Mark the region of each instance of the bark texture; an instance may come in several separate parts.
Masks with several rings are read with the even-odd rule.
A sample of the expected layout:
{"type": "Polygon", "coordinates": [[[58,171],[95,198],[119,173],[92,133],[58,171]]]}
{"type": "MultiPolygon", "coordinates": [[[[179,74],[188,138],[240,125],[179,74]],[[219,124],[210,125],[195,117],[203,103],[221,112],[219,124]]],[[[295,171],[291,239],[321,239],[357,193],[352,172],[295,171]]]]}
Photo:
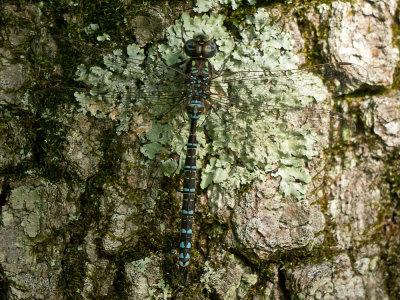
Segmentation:
{"type": "MultiPolygon", "coordinates": [[[[129,1],[60,1],[56,4],[5,1],[0,6],[0,299],[341,299],[400,299],[400,293],[400,95],[396,68],[399,58],[399,14],[396,0],[333,2],[326,4],[263,6],[271,15],[282,16],[275,21],[297,41],[295,47],[303,61],[322,62],[349,61],[363,67],[341,75],[343,96],[340,101],[331,101],[333,109],[340,109],[352,117],[356,125],[347,138],[345,131],[319,130],[319,141],[315,146],[318,153],[306,166],[313,177],[306,197],[300,200],[279,194],[280,178],[271,176],[239,190],[228,191],[215,184],[197,192],[197,214],[194,226],[194,245],[191,257],[191,287],[180,288],[177,272],[182,173],[164,177],[159,158],[147,161],[141,152],[141,134],[149,128],[133,126],[120,135],[116,133],[117,124],[111,119],[99,119],[82,112],[69,88],[79,89],[73,76],[79,63],[96,64],[103,53],[111,52],[115,46],[136,42],[141,48],[164,37],[164,30],[185,12],[193,12],[193,3],[161,3],[144,5],[129,1]],[[113,42],[86,39],[84,34],[96,29],[89,24],[99,24],[101,32],[111,34],[113,42]]],[[[225,21],[234,23],[243,14],[250,14],[258,8],[247,3],[234,10],[234,5],[214,6],[214,13],[229,16],[225,21]]]]}

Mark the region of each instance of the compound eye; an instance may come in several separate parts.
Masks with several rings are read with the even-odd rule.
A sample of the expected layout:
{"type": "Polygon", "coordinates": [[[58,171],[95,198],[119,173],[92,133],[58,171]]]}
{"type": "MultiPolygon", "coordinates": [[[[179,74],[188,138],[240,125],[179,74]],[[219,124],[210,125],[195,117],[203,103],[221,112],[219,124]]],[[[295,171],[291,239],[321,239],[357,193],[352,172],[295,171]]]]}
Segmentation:
{"type": "Polygon", "coordinates": [[[199,48],[196,42],[192,39],[186,42],[184,46],[184,51],[188,56],[193,57],[198,56],[199,48]]]}
{"type": "Polygon", "coordinates": [[[212,41],[208,41],[207,43],[203,45],[202,50],[202,56],[205,58],[210,58],[214,56],[215,56],[216,52],[216,44],[212,41]]]}

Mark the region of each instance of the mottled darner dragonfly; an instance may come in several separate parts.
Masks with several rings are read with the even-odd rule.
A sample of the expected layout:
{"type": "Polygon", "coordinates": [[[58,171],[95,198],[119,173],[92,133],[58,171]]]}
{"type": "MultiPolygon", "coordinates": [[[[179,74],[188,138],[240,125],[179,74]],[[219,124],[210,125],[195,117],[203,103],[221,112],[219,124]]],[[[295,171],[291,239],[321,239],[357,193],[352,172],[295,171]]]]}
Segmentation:
{"type": "MultiPolygon", "coordinates": [[[[232,64],[229,71],[223,71],[224,62],[218,72],[209,60],[217,54],[217,43],[202,33],[187,41],[182,37],[185,53],[189,58],[183,58],[179,63],[171,63],[155,51],[149,51],[146,57],[152,57],[151,63],[146,63],[143,51],[137,46],[128,47],[128,60],[122,60],[122,52],[115,51],[113,55],[105,56],[104,61],[108,69],[93,67],[89,70],[81,66],[77,73],[79,80],[92,86],[89,92],[85,90],[75,93],[76,98],[81,104],[82,110],[98,117],[106,117],[119,121],[119,131],[125,131],[128,123],[133,122],[138,115],[148,113],[156,120],[152,125],[153,132],[147,136],[147,142],[142,148],[142,153],[151,159],[167,142],[161,141],[173,138],[186,139],[186,158],[182,168],[184,172],[182,214],[179,247],[179,269],[185,283],[188,279],[188,271],[192,242],[195,208],[197,159],[199,147],[212,144],[213,155],[225,159],[224,152],[235,152],[239,154],[212,174],[206,168],[203,172],[202,188],[206,187],[210,182],[221,183],[221,177],[216,180],[209,178],[230,168],[229,174],[234,180],[233,187],[248,183],[264,174],[273,172],[272,164],[286,164],[273,156],[273,152],[279,151],[287,161],[289,155],[309,156],[311,152],[309,145],[304,146],[302,131],[288,129],[287,124],[291,122],[295,116],[300,116],[299,124],[306,124],[322,117],[327,117],[332,120],[352,124],[343,114],[315,106],[312,100],[321,97],[315,89],[311,89],[306,75],[314,72],[328,79],[342,80],[349,71],[356,67],[352,64],[344,62],[323,64],[300,69],[292,69],[272,71],[264,70],[236,70],[232,64]],[[179,114],[186,109],[190,122],[190,129],[187,137],[178,132],[176,126],[165,131],[159,129],[166,120],[174,119],[174,114],[179,114]],[[292,140],[301,144],[295,154],[283,151],[281,146],[277,146],[279,139],[292,140]],[[298,84],[304,86],[294,102],[285,97],[293,92],[291,86],[298,84]],[[209,134],[199,142],[196,130],[199,124],[204,124],[209,134]],[[235,165],[247,170],[242,177],[235,177],[239,170],[235,165]],[[261,151],[254,145],[254,141],[262,142],[261,151]],[[252,170],[257,175],[243,180],[252,170]],[[265,89],[276,91],[273,95],[265,93],[265,89]],[[250,156],[249,163],[244,163],[244,156],[250,156]],[[212,124],[219,122],[224,125],[218,128],[212,124]],[[248,146],[258,149],[254,153],[248,146]],[[262,132],[261,136],[252,134],[262,132]],[[256,169],[263,169],[259,174],[256,169]],[[280,80],[286,83],[279,85],[280,80]]],[[[174,151],[184,153],[181,143],[174,151]]],[[[327,127],[318,129],[327,132],[327,127]]]]}
{"type": "MultiPolygon", "coordinates": [[[[211,90],[212,82],[223,75],[216,71],[209,60],[216,55],[217,47],[214,41],[202,33],[187,41],[182,37],[184,44],[183,48],[185,53],[190,58],[169,67],[174,69],[184,64],[183,74],[185,86],[181,98],[186,104],[186,109],[190,122],[190,128],[187,146],[186,159],[184,165],[184,174],[181,231],[181,235],[179,247],[179,259],[180,273],[185,283],[187,282],[188,270],[192,242],[196,188],[196,150],[197,146],[196,133],[197,123],[206,106],[214,107],[234,105],[242,112],[246,112],[246,106],[241,104],[238,99],[230,98],[225,95],[214,94],[211,90]]],[[[238,78],[238,76],[243,76],[243,72],[247,75],[246,80],[259,80],[266,77],[266,75],[258,75],[258,71],[236,72],[227,75],[231,78],[224,82],[243,80],[238,78]]],[[[276,108],[265,105],[260,110],[274,111],[279,112],[276,108]]],[[[336,68],[351,66],[350,63],[343,62],[335,64],[336,68]]],[[[331,115],[344,120],[345,118],[343,115],[330,111],[331,115]]],[[[332,64],[317,66],[320,70],[324,68],[332,67],[332,64]]],[[[286,107],[286,110],[298,110],[298,107],[286,107]]],[[[319,111],[313,111],[314,116],[325,112],[319,111]]]]}

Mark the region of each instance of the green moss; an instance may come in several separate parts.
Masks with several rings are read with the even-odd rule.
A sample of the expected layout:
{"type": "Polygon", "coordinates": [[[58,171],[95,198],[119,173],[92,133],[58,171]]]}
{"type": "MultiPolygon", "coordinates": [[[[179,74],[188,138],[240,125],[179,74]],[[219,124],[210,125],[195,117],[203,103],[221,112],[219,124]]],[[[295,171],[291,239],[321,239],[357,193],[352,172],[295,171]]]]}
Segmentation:
{"type": "Polygon", "coordinates": [[[399,254],[400,248],[400,243],[398,238],[399,234],[400,217],[398,213],[400,210],[400,158],[398,153],[391,153],[385,162],[386,166],[385,172],[381,178],[381,183],[380,191],[388,191],[386,195],[383,195],[382,203],[386,203],[379,216],[379,221],[375,226],[374,235],[370,237],[373,238],[376,243],[386,242],[382,249],[380,257],[386,264],[386,274],[385,283],[390,298],[395,299],[400,291],[399,279],[400,277],[400,258],[399,254]]]}
{"type": "MultiPolygon", "coordinates": [[[[380,157],[385,166],[382,174],[375,174],[375,178],[381,179],[370,183],[369,190],[378,190],[382,192],[379,204],[378,218],[374,223],[367,227],[362,235],[358,237],[355,252],[347,251],[346,253],[350,258],[353,264],[357,258],[356,251],[361,248],[372,244],[383,245],[380,255],[380,259],[388,264],[382,267],[389,274],[386,278],[387,289],[392,298],[397,293],[399,289],[395,282],[399,277],[397,270],[400,263],[397,255],[393,254],[399,249],[398,236],[398,230],[393,230],[393,228],[397,228],[399,221],[397,217],[393,217],[398,209],[399,198],[398,189],[398,182],[400,182],[399,169],[399,158],[397,153],[391,152],[384,152],[380,157]]],[[[335,157],[341,157],[344,162],[346,159],[346,152],[356,150],[361,143],[366,147],[370,153],[379,153],[382,148],[382,140],[373,133],[373,115],[371,116],[372,121],[368,121],[363,113],[359,110],[359,104],[365,96],[378,96],[387,94],[390,90],[384,89],[372,92],[362,91],[346,97],[340,100],[347,101],[349,114],[356,117],[357,133],[357,138],[351,141],[347,140],[342,140],[338,141],[325,150],[325,160],[327,163],[327,170],[335,164],[335,157]],[[331,156],[332,162],[329,164],[331,156]]],[[[324,232],[324,243],[321,245],[323,250],[321,258],[331,257],[340,253],[330,250],[336,243],[336,239],[332,234],[335,230],[336,225],[329,219],[326,219],[326,226],[324,232]]],[[[329,190],[325,190],[320,198],[319,203],[325,212],[329,198],[329,190]]],[[[322,179],[326,186],[330,186],[328,177],[322,179]]],[[[357,156],[355,161],[359,162],[357,156]]],[[[325,187],[321,187],[321,191],[325,187]]]]}
{"type": "MultiPolygon", "coordinates": [[[[393,38],[394,37],[398,37],[400,34],[400,24],[399,17],[400,13],[398,8],[396,13],[397,17],[393,18],[392,23],[393,38]]],[[[396,65],[395,73],[393,77],[394,77],[394,81],[392,86],[395,90],[399,90],[400,86],[400,62],[398,61],[396,65]]],[[[396,45],[399,50],[400,48],[400,41],[398,38],[394,38],[394,42],[396,45]]]]}
{"type": "MultiPolygon", "coordinates": [[[[207,0],[197,0],[194,11],[198,13],[203,13],[213,11],[227,16],[227,20],[232,21],[244,20],[245,16],[256,12],[256,8],[278,9],[283,14],[305,11],[311,8],[316,8],[322,5],[329,5],[335,1],[331,0],[269,0],[265,1],[255,0],[207,0]]],[[[354,0],[345,0],[341,2],[358,3],[354,0]]]]}
{"type": "Polygon", "coordinates": [[[7,278],[5,273],[3,267],[0,266],[0,298],[7,299],[9,298],[9,292],[10,288],[12,285],[13,284],[12,281],[7,278]]]}
{"type": "MultiPolygon", "coordinates": [[[[115,297],[123,295],[127,290],[127,284],[124,275],[124,266],[125,262],[138,257],[143,257],[156,248],[161,248],[160,245],[154,243],[154,240],[159,240],[149,233],[156,233],[157,229],[148,227],[135,233],[145,238],[139,247],[130,248],[128,244],[115,253],[111,253],[102,251],[103,247],[101,243],[102,238],[108,233],[111,222],[110,216],[100,213],[99,208],[99,197],[111,197],[106,187],[120,182],[116,173],[121,169],[119,164],[120,160],[118,159],[126,149],[127,145],[110,143],[110,137],[106,132],[103,137],[106,142],[104,160],[97,175],[88,180],[85,188],[85,192],[79,200],[78,206],[78,210],[81,214],[78,219],[73,220],[62,229],[53,230],[52,233],[46,236],[38,236],[31,241],[36,245],[32,250],[37,257],[39,262],[45,258],[49,249],[60,240],[64,240],[68,237],[69,242],[66,246],[63,252],[62,263],[63,266],[58,285],[59,289],[64,296],[68,298],[80,297],[84,283],[88,275],[86,268],[86,253],[83,249],[84,241],[89,229],[95,226],[99,228],[97,232],[97,242],[96,247],[98,251],[99,258],[107,258],[111,266],[115,265],[117,269],[115,283],[110,292],[110,295],[115,297]]],[[[147,193],[143,190],[141,196],[138,191],[132,191],[131,198],[132,202],[142,202],[141,198],[147,193]]],[[[96,293],[96,287],[101,288],[94,282],[94,296],[101,295],[96,293]]],[[[138,219],[137,224],[141,223],[138,219]]]]}

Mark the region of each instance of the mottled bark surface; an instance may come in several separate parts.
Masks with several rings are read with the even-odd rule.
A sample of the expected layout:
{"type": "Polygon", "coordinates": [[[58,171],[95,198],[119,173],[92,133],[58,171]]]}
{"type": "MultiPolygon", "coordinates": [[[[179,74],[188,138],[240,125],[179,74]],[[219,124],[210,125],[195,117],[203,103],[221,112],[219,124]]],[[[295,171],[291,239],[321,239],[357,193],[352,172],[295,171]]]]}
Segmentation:
{"type": "MultiPolygon", "coordinates": [[[[314,155],[306,165],[312,178],[305,197],[284,196],[279,189],[283,177],[268,174],[261,180],[230,190],[215,183],[197,192],[197,209],[190,275],[191,287],[180,288],[177,271],[182,173],[166,176],[161,163],[169,160],[178,161],[179,153],[148,160],[143,153],[141,135],[149,129],[146,122],[138,118],[119,131],[120,126],[111,112],[108,118],[95,118],[80,106],[72,93],[83,87],[73,80],[79,63],[89,66],[101,64],[102,55],[134,42],[148,51],[149,45],[164,38],[166,28],[180,18],[183,12],[201,15],[214,2],[214,13],[226,15],[225,23],[235,37],[235,24],[258,9],[251,0],[235,7],[234,1],[225,6],[216,1],[181,4],[177,3],[136,4],[132,1],[96,2],[62,1],[58,4],[14,2],[0,3],[0,299],[338,299],[400,299],[400,243],[399,239],[400,163],[400,94],[396,68],[399,58],[399,14],[396,0],[332,2],[328,4],[263,6],[282,28],[291,35],[301,61],[309,63],[348,61],[360,66],[340,75],[340,92],[334,82],[326,82],[331,88],[330,108],[345,112],[355,123],[350,132],[321,121],[314,155]]],[[[202,164],[206,167],[209,157],[202,157],[202,164]]]]}

